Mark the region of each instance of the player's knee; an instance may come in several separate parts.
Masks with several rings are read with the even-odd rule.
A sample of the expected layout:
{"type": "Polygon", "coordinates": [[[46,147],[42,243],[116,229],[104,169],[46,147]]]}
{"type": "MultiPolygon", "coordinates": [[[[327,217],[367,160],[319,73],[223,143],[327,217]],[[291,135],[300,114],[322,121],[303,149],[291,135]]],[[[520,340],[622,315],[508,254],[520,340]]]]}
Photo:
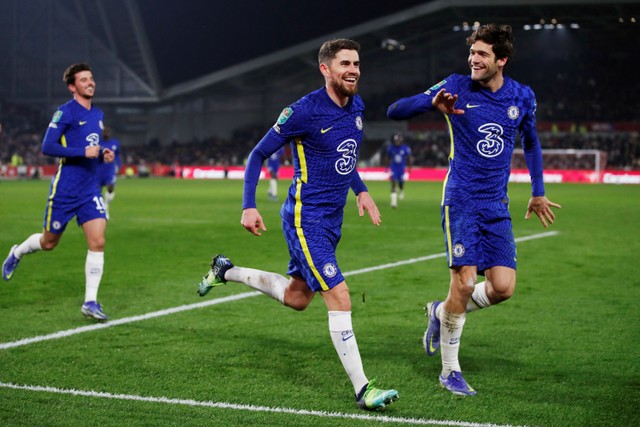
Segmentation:
{"type": "Polygon", "coordinates": [[[54,249],[57,245],[58,241],[48,241],[44,240],[46,241],[41,241],[41,246],[43,251],[49,251],[54,249]]]}
{"type": "Polygon", "coordinates": [[[505,287],[503,287],[499,289],[494,289],[494,297],[496,301],[497,302],[501,302],[511,298],[515,291],[515,282],[513,285],[509,285],[505,287]]]}
{"type": "Polygon", "coordinates": [[[89,250],[96,252],[103,252],[105,246],[106,240],[104,236],[103,237],[99,237],[93,238],[88,242],[89,250]]]}
{"type": "Polygon", "coordinates": [[[491,283],[491,288],[488,295],[492,303],[495,304],[505,301],[512,297],[515,291],[515,280],[508,280],[510,281],[497,283],[495,282],[491,283]]]}
{"type": "Polygon", "coordinates": [[[288,297],[286,293],[285,295],[285,299],[284,303],[286,306],[291,308],[296,311],[303,311],[309,306],[310,300],[306,299],[307,298],[293,297],[288,297]]]}
{"type": "Polygon", "coordinates": [[[467,298],[471,297],[474,290],[474,286],[476,278],[475,277],[467,277],[467,275],[461,275],[456,274],[452,278],[450,286],[452,293],[456,294],[462,297],[467,298]]]}

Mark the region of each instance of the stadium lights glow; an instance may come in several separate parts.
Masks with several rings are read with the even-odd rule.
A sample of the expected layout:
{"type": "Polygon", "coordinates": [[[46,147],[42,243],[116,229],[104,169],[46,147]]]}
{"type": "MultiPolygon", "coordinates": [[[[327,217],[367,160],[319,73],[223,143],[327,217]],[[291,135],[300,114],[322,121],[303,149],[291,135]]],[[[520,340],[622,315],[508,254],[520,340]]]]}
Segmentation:
{"type": "Polygon", "coordinates": [[[391,51],[392,51],[397,49],[401,51],[405,50],[405,45],[394,39],[389,38],[382,40],[381,47],[386,50],[391,51]]]}
{"type": "MultiPolygon", "coordinates": [[[[559,23],[556,19],[553,19],[550,24],[524,24],[522,28],[526,31],[535,30],[540,30],[544,29],[547,30],[551,30],[555,29],[562,30],[566,29],[567,25],[559,23]]],[[[579,24],[575,23],[570,23],[568,27],[572,29],[576,29],[580,28],[579,24]]],[[[540,20],[543,21],[545,20],[540,20]]]]}

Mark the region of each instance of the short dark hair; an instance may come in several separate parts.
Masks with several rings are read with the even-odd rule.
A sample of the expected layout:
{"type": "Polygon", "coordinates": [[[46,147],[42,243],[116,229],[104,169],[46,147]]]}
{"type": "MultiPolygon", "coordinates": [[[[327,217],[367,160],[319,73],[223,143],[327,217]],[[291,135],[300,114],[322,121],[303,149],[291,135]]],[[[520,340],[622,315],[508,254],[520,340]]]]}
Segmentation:
{"type": "Polygon", "coordinates": [[[73,64],[68,67],[64,72],[63,76],[63,80],[67,85],[75,83],[75,75],[82,71],[92,71],[89,65],[85,63],[76,63],[78,64],[73,64]]]}
{"type": "Polygon", "coordinates": [[[469,46],[479,40],[491,45],[494,53],[496,55],[496,59],[510,59],[514,53],[514,38],[512,32],[512,27],[509,25],[498,25],[493,23],[480,26],[468,37],[466,41],[469,46]]]}
{"type": "Polygon", "coordinates": [[[345,49],[350,50],[360,51],[360,44],[352,40],[348,39],[340,38],[342,39],[335,39],[327,41],[322,45],[319,51],[318,56],[318,60],[319,64],[325,63],[326,64],[331,60],[336,57],[337,53],[341,50],[345,49]]]}

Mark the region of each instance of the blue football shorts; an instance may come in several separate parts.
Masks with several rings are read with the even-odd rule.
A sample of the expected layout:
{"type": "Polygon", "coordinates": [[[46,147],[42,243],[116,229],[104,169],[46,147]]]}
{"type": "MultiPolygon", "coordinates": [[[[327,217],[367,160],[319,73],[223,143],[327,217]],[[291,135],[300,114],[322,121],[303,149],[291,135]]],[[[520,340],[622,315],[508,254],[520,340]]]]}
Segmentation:
{"type": "Polygon", "coordinates": [[[102,187],[111,185],[115,185],[117,180],[117,176],[113,167],[111,170],[102,169],[98,174],[98,183],[99,187],[102,187]]]}
{"type": "Polygon", "coordinates": [[[517,254],[511,219],[507,203],[500,201],[495,202],[481,202],[451,205],[445,205],[441,207],[442,220],[447,258],[449,267],[470,266],[477,266],[478,274],[483,274],[486,269],[497,266],[503,266],[516,269],[517,254]]]}
{"type": "Polygon", "coordinates": [[[338,266],[336,258],[336,249],[341,236],[340,227],[323,227],[319,225],[307,229],[296,227],[282,220],[283,231],[288,246],[290,257],[287,274],[304,279],[308,287],[315,292],[328,290],[343,282],[344,278],[338,266]]]}
{"type": "Polygon", "coordinates": [[[397,168],[391,167],[390,171],[391,171],[390,177],[392,181],[400,182],[400,183],[404,182],[404,177],[405,169],[403,168],[397,168]]]}
{"type": "Polygon", "coordinates": [[[62,198],[54,198],[48,201],[44,217],[43,228],[48,231],[55,234],[60,234],[64,232],[68,223],[75,215],[78,226],[97,218],[102,218],[106,219],[106,213],[102,196],[96,192],[94,195],[76,199],[62,198]]]}

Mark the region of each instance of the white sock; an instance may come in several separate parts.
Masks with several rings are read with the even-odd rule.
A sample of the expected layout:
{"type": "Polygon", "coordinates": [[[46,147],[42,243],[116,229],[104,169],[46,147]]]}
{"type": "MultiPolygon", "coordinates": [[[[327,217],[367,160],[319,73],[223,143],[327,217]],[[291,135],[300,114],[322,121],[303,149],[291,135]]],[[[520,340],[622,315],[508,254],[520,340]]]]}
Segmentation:
{"type": "Polygon", "coordinates": [[[97,294],[103,272],[104,258],[104,252],[94,252],[89,250],[87,254],[85,265],[85,274],[86,278],[85,291],[85,302],[92,301],[97,301],[97,294]]]}
{"type": "Polygon", "coordinates": [[[43,233],[36,233],[28,237],[25,241],[18,245],[14,251],[14,255],[17,259],[21,259],[22,256],[25,255],[42,250],[40,239],[43,233]]]}
{"type": "Polygon", "coordinates": [[[275,179],[270,179],[270,183],[269,192],[273,197],[276,197],[278,188],[277,187],[277,180],[275,179]]]}
{"type": "Polygon", "coordinates": [[[105,198],[106,203],[109,203],[114,200],[115,196],[115,191],[111,192],[106,191],[105,198]]]}
{"type": "Polygon", "coordinates": [[[391,207],[396,207],[397,205],[397,194],[396,192],[392,192],[391,195],[391,207]]]}
{"type": "Polygon", "coordinates": [[[289,280],[280,274],[262,271],[255,269],[235,266],[225,272],[225,280],[236,282],[243,283],[284,304],[284,298],[285,290],[289,284],[289,280]]]}
{"type": "Polygon", "coordinates": [[[475,285],[474,290],[467,304],[466,309],[467,313],[478,310],[484,308],[489,307],[491,304],[486,292],[486,282],[483,281],[475,285]]]}
{"type": "Polygon", "coordinates": [[[458,358],[459,349],[462,332],[466,317],[466,313],[458,314],[450,313],[443,309],[440,312],[441,327],[440,328],[441,338],[442,376],[446,378],[452,371],[461,371],[458,358]]]}
{"type": "Polygon", "coordinates": [[[336,350],[343,366],[353,385],[356,396],[366,384],[369,382],[365,374],[355,336],[353,330],[351,316],[351,311],[329,311],[328,314],[330,335],[336,350]]]}

